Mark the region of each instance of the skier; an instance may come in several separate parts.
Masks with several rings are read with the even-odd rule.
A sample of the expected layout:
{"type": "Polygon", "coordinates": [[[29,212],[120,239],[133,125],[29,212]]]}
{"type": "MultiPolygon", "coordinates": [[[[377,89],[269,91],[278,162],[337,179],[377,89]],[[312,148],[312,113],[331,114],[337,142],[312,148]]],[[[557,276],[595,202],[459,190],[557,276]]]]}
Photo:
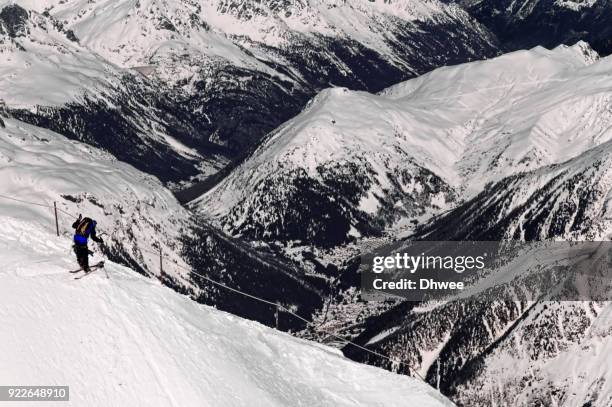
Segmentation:
{"type": "Polygon", "coordinates": [[[89,254],[90,252],[87,245],[89,236],[96,242],[100,244],[104,243],[102,239],[96,235],[96,221],[87,217],[83,218],[80,214],[79,217],[71,226],[75,229],[74,242],[74,251],[80,266],[87,274],[90,270],[89,265],[89,254]]]}

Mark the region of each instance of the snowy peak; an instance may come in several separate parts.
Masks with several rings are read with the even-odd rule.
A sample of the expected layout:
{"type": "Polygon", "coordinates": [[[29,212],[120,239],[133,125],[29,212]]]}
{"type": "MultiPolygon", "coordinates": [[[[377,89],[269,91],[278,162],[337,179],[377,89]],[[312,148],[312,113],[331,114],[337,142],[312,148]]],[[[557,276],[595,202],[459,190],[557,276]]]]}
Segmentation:
{"type": "Polygon", "coordinates": [[[420,110],[398,108],[395,104],[375,95],[337,88],[323,91],[313,99],[302,113],[278,129],[240,166],[218,186],[195,203],[207,213],[219,217],[228,230],[255,238],[300,240],[323,245],[336,244],[352,237],[381,232],[380,225],[400,223],[407,218],[417,219],[446,208],[457,197],[453,185],[453,174],[448,165],[448,157],[456,154],[460,138],[450,130],[434,128],[435,118],[420,110]],[[360,115],[355,114],[355,107],[359,108],[360,115]]]}
{"type": "Polygon", "coordinates": [[[339,230],[346,239],[376,233],[388,228],[407,228],[480,193],[486,185],[514,174],[564,162],[607,142],[612,136],[608,129],[612,122],[609,110],[612,83],[607,72],[612,61],[608,58],[595,62],[597,56],[581,43],[573,47],[562,46],[550,51],[540,47],[527,51],[519,51],[489,60],[442,68],[392,87],[376,95],[339,88],[326,90],[313,99],[302,113],[273,132],[250,157],[217,187],[203,196],[196,204],[205,212],[212,215],[229,231],[256,238],[292,238],[313,243],[315,232],[310,236],[289,219],[300,219],[305,231],[339,230]],[[288,209],[288,202],[302,207],[309,216],[299,215],[288,209]],[[311,196],[305,206],[297,196],[311,196]]]}
{"type": "MultiPolygon", "coordinates": [[[[167,97],[174,104],[172,111],[180,110],[175,128],[190,128],[179,140],[206,156],[205,150],[219,149],[235,156],[257,144],[261,137],[298,113],[310,97],[322,88],[336,86],[378,91],[392,84],[439,66],[491,56],[497,53],[495,39],[461,9],[432,0],[413,2],[288,2],[264,3],[260,2],[136,0],[52,0],[42,1],[20,0],[16,3],[53,17],[69,38],[76,39],[96,57],[113,66],[140,73],[155,84],[157,97],[167,97]],[[442,57],[434,50],[438,47],[447,47],[448,51],[442,57]]],[[[75,66],[69,71],[89,73],[93,69],[86,64],[65,63],[61,56],[56,68],[75,66]]],[[[128,87],[130,72],[122,71],[128,78],[115,87],[128,87]]],[[[183,182],[194,175],[192,169],[186,169],[183,182]]],[[[207,163],[205,173],[210,172],[212,166],[207,163]]],[[[130,95],[145,93],[129,90],[130,95]]],[[[54,107],[60,98],[52,98],[54,107]]]]}
{"type": "Polygon", "coordinates": [[[600,59],[600,55],[586,42],[581,40],[570,46],[561,45],[557,48],[568,48],[576,53],[582,57],[587,64],[591,64],[596,62],[600,59]]]}

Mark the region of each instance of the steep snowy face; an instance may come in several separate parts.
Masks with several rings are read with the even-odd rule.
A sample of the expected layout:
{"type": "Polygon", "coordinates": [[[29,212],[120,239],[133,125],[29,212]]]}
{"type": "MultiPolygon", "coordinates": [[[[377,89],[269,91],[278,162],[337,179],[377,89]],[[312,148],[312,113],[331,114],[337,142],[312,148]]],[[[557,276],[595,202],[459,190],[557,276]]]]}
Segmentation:
{"type": "Polygon", "coordinates": [[[452,2],[461,4],[480,22],[487,26],[501,41],[508,49],[517,49],[539,45],[554,47],[560,44],[571,44],[579,40],[583,40],[592,44],[596,50],[606,55],[612,53],[612,43],[609,38],[612,31],[612,9],[610,3],[605,0],[523,0],[519,1],[501,0],[452,0],[452,2]]]}
{"type": "Polygon", "coordinates": [[[178,204],[170,192],[163,187],[158,180],[118,161],[108,154],[78,142],[68,140],[58,134],[9,118],[3,118],[0,127],[0,172],[2,179],[2,195],[18,199],[0,198],[3,241],[19,242],[26,237],[42,244],[55,233],[53,209],[39,205],[52,206],[56,200],[59,211],[59,222],[63,245],[60,258],[73,258],[70,250],[72,233],[70,226],[79,213],[97,220],[99,233],[104,233],[107,247],[105,254],[116,260],[136,265],[141,273],[157,274],[158,266],[157,255],[146,253],[143,249],[161,248],[181,264],[186,265],[180,257],[180,228],[187,226],[188,212],[178,204]],[[33,227],[39,232],[31,232],[33,227]]]}
{"type": "Polygon", "coordinates": [[[608,240],[612,233],[612,142],[609,141],[565,163],[541,168],[533,171],[511,176],[489,186],[473,199],[456,208],[446,216],[427,226],[419,234],[430,239],[443,238],[453,240],[500,240],[507,239],[532,241],[559,238],[567,240],[608,240]]]}
{"type": "Polygon", "coordinates": [[[79,46],[78,41],[72,32],[66,29],[57,21],[26,10],[16,5],[9,5],[0,9],[0,51],[3,59],[0,65],[0,98],[8,105],[15,108],[32,108],[38,105],[45,106],[59,106],[72,102],[82,102],[85,94],[98,98],[109,89],[119,86],[121,72],[87,49],[79,46]]]}
{"type": "Polygon", "coordinates": [[[454,399],[458,405],[487,406],[494,404],[507,404],[510,400],[517,405],[535,405],[546,402],[563,407],[590,405],[595,406],[608,406],[612,400],[612,389],[609,384],[609,359],[611,342],[612,310],[609,303],[569,302],[564,303],[544,302],[533,306],[510,332],[484,356],[478,359],[466,368],[462,380],[458,380],[454,389],[454,399]]]}
{"type": "MultiPolygon", "coordinates": [[[[7,204],[0,201],[0,293],[3,303],[0,313],[1,334],[0,379],[3,383],[29,383],[70,386],[70,403],[77,405],[108,407],[135,405],[158,406],[261,406],[318,405],[384,407],[412,405],[427,407],[453,406],[451,402],[425,383],[347,360],[336,350],[304,341],[197,303],[112,262],[107,262],[105,267],[110,279],[101,269],[76,282],[66,270],[70,267],[62,241],[43,229],[51,220],[45,211],[7,204]]],[[[67,173],[72,165],[69,155],[53,148],[52,158],[43,153],[32,165],[52,163],[44,172],[54,172],[56,183],[68,187],[72,184],[67,173]]],[[[105,182],[126,180],[133,175],[125,166],[105,167],[103,161],[98,161],[100,171],[104,171],[107,177],[95,178],[95,174],[86,174],[101,182],[96,191],[106,189],[105,182]]],[[[22,185],[36,181],[34,174],[25,167],[17,174],[12,167],[21,159],[16,151],[12,164],[1,168],[3,179],[21,176],[22,185]]],[[[142,189],[133,183],[132,194],[146,194],[158,205],[165,201],[162,193],[152,185],[142,189]]],[[[2,134],[0,145],[24,143],[14,136],[13,123],[9,123],[9,134],[2,134]]],[[[37,200],[48,191],[39,184],[21,190],[37,200]]],[[[39,147],[56,145],[53,141],[39,139],[39,147]]],[[[109,201],[101,201],[109,211],[109,201]]],[[[85,174],[69,174],[78,178],[85,174]]],[[[3,148],[1,158],[7,159],[3,148]]]]}
{"type": "Polygon", "coordinates": [[[560,47],[551,51],[540,48],[512,53],[488,61],[443,68],[388,89],[378,95],[334,89],[320,93],[299,116],[280,127],[249,158],[221,183],[194,203],[231,232],[254,238],[299,240],[317,244],[337,244],[352,236],[375,234],[387,228],[404,226],[427,218],[481,192],[486,185],[514,174],[567,161],[609,141],[612,137],[608,129],[612,121],[609,108],[612,98],[612,83],[607,72],[612,60],[600,60],[584,42],[572,47],[560,47]]]}
{"type": "Polygon", "coordinates": [[[410,2],[357,1],[353,2],[325,1],[272,2],[209,0],[205,1],[127,0],[80,0],[35,2],[23,0],[23,4],[49,13],[74,31],[83,44],[109,60],[123,67],[134,68],[168,85],[180,103],[190,110],[193,122],[199,122],[208,141],[227,147],[236,155],[257,143],[262,136],[298,113],[309,98],[322,88],[336,86],[375,91],[439,66],[492,56],[497,53],[495,41],[483,27],[473,21],[461,8],[430,0],[410,2]],[[443,56],[436,52],[440,48],[447,50],[443,56]]]}

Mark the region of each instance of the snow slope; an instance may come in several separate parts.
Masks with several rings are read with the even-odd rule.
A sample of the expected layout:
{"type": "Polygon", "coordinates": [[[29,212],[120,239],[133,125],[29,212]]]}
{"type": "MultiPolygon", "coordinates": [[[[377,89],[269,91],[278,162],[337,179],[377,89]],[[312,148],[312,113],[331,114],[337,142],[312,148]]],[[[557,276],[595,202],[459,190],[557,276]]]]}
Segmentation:
{"type": "MultiPolygon", "coordinates": [[[[71,402],[52,405],[121,406],[212,406],[369,406],[451,406],[450,402],[429,386],[414,379],[349,361],[335,350],[294,338],[288,335],[199,304],[129,270],[109,261],[106,267],[110,280],[101,269],[77,282],[67,270],[75,267],[66,250],[70,238],[58,238],[47,228],[40,227],[51,222],[48,213],[2,202],[0,229],[0,323],[3,328],[0,332],[0,382],[7,384],[70,385],[71,402]]],[[[8,172],[3,168],[3,178],[25,174],[23,191],[35,191],[40,185],[30,185],[32,174],[27,172],[8,172]]],[[[52,159],[58,165],[70,166],[56,154],[52,159]]],[[[115,174],[107,173],[108,179],[117,179],[118,169],[115,174]]],[[[32,196],[39,199],[44,190],[32,196]]]]}
{"type": "Polygon", "coordinates": [[[612,139],[609,105],[612,95],[612,83],[608,74],[612,61],[609,57],[601,60],[586,44],[579,43],[572,47],[559,47],[553,50],[539,48],[507,54],[491,60],[441,68],[388,89],[378,95],[333,88],[321,92],[300,115],[280,127],[239,167],[221,183],[193,204],[209,214],[229,231],[257,238],[289,238],[318,243],[317,234],[329,234],[330,228],[340,231],[326,243],[337,243],[350,235],[359,236],[371,234],[386,228],[423,220],[479,193],[487,184],[517,173],[564,162],[612,139]],[[299,196],[314,196],[302,204],[299,196]],[[299,219],[300,225],[293,226],[292,219],[299,219]]]}
{"type": "MultiPolygon", "coordinates": [[[[105,240],[110,254],[131,264],[137,264],[144,273],[157,274],[159,266],[157,257],[141,250],[160,248],[179,264],[187,266],[180,256],[181,228],[187,225],[188,213],[156,178],[145,174],[117,160],[109,154],[76,141],[69,140],[55,133],[9,118],[2,118],[0,129],[0,177],[2,181],[1,195],[50,206],[56,200],[60,211],[60,231],[64,237],[62,257],[73,256],[70,250],[72,231],[70,226],[79,213],[97,220],[100,232],[106,232],[105,240]]],[[[55,224],[52,209],[11,200],[0,197],[0,217],[3,228],[17,228],[20,239],[26,239],[32,234],[27,230],[21,230],[19,225],[24,222],[34,227],[44,235],[55,230],[55,224]]]]}
{"type": "MultiPolygon", "coordinates": [[[[60,232],[64,238],[62,256],[73,259],[71,268],[77,266],[71,249],[72,223],[79,213],[97,219],[99,232],[104,233],[105,245],[104,250],[92,241],[90,247],[97,252],[93,261],[105,256],[149,276],[156,277],[179,292],[188,294],[196,301],[214,305],[226,311],[271,325],[275,324],[274,314],[266,304],[254,304],[248,299],[222,290],[204,280],[188,274],[188,270],[196,270],[231,286],[285,305],[307,319],[319,307],[324,293],[298,269],[284,259],[231,238],[218,231],[181,206],[170,191],[157,179],[115,159],[110,154],[44,129],[2,116],[0,111],[0,175],[2,179],[0,195],[0,223],[7,227],[13,227],[20,222],[34,223],[41,233],[56,233],[52,207],[55,200],[58,206],[60,232]],[[159,262],[160,248],[165,258],[162,273],[159,262]]],[[[299,328],[302,324],[296,318],[281,318],[279,327],[286,330],[299,328]]],[[[20,231],[19,239],[28,242],[30,231],[20,231]]]]}

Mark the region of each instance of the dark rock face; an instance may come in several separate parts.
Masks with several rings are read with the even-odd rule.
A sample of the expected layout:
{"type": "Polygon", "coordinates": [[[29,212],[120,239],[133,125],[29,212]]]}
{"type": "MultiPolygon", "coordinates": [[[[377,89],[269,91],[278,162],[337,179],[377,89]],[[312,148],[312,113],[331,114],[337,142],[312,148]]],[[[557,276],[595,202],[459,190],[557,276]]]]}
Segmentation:
{"type": "Polygon", "coordinates": [[[199,126],[199,122],[191,122],[192,116],[181,105],[162,93],[158,93],[154,85],[131,75],[126,75],[123,80],[124,89],[116,89],[108,98],[113,102],[112,106],[103,100],[94,100],[86,97],[81,103],[70,103],[60,107],[39,107],[34,110],[11,110],[11,114],[19,120],[55,131],[67,137],[75,139],[106,150],[122,161],[126,162],[145,172],[155,175],[164,182],[183,180],[198,173],[196,158],[190,158],[181,154],[159,139],[151,136],[155,129],[160,130],[183,143],[197,150],[202,156],[225,155],[225,149],[197,136],[203,131],[199,126]]]}
{"type": "Polygon", "coordinates": [[[317,35],[313,37],[294,36],[289,49],[272,47],[259,43],[249,43],[254,47],[258,48],[271,59],[262,61],[278,72],[280,76],[271,76],[263,73],[247,72],[242,68],[227,67],[216,74],[212,85],[200,85],[200,91],[190,101],[191,106],[204,108],[211,119],[211,133],[237,156],[260,141],[263,136],[299,112],[311,97],[324,88],[338,86],[356,90],[375,92],[441,66],[496,56],[500,49],[489,34],[458,23],[411,23],[392,21],[392,26],[384,28],[392,33],[388,44],[399,61],[392,61],[382,53],[350,39],[338,39],[317,35]],[[250,76],[250,80],[237,82],[236,78],[250,76]],[[293,81],[282,80],[281,76],[289,77],[293,81]]]}
{"type": "Polygon", "coordinates": [[[0,33],[7,33],[12,38],[27,35],[27,23],[29,15],[26,10],[16,4],[12,4],[3,8],[0,12],[0,33]]]}
{"type": "Polygon", "coordinates": [[[586,41],[597,51],[604,56],[612,53],[612,4],[606,0],[598,0],[591,5],[575,2],[575,8],[563,7],[554,0],[536,0],[515,2],[508,0],[486,0],[480,2],[468,3],[466,7],[473,17],[490,29],[509,50],[529,48],[539,45],[551,48],[561,44],[571,45],[580,40],[586,41]]]}
{"type": "Polygon", "coordinates": [[[302,168],[282,169],[268,176],[259,183],[249,197],[237,205],[223,218],[222,223],[231,234],[239,234],[252,240],[283,241],[295,240],[321,247],[331,247],[351,240],[351,228],[362,236],[378,236],[401,217],[419,216],[432,206],[432,196],[443,194],[447,202],[454,200],[455,196],[453,189],[433,173],[417,165],[401,170],[396,169],[386,174],[391,183],[390,188],[383,188],[377,197],[378,209],[373,215],[360,208],[360,203],[377,180],[377,175],[371,164],[364,157],[342,163],[330,162],[318,166],[314,175],[302,168]],[[401,185],[408,185],[413,183],[422,187],[420,191],[405,192],[401,185]]]}
{"type": "Polygon", "coordinates": [[[186,97],[185,103],[193,113],[192,120],[196,120],[202,128],[200,135],[204,143],[210,141],[223,147],[235,157],[239,156],[263,136],[285,121],[299,113],[311,94],[312,90],[305,90],[294,83],[260,72],[228,65],[215,72],[212,77],[195,84],[196,92],[186,97]]]}
{"type": "MultiPolygon", "coordinates": [[[[199,273],[232,287],[282,305],[292,310],[309,321],[313,312],[322,307],[327,288],[324,281],[315,277],[306,276],[300,269],[286,260],[278,253],[256,249],[240,240],[229,237],[209,226],[205,222],[196,219],[190,232],[186,234],[183,240],[183,258],[199,273]]],[[[192,282],[203,291],[199,293],[189,293],[199,302],[212,305],[222,310],[272,326],[276,326],[275,307],[227,290],[219,287],[203,278],[192,275],[192,282]]],[[[279,312],[278,327],[283,330],[304,329],[304,322],[291,315],[279,312]]],[[[181,292],[181,287],[169,274],[161,278],[166,284],[181,292]]]]}

